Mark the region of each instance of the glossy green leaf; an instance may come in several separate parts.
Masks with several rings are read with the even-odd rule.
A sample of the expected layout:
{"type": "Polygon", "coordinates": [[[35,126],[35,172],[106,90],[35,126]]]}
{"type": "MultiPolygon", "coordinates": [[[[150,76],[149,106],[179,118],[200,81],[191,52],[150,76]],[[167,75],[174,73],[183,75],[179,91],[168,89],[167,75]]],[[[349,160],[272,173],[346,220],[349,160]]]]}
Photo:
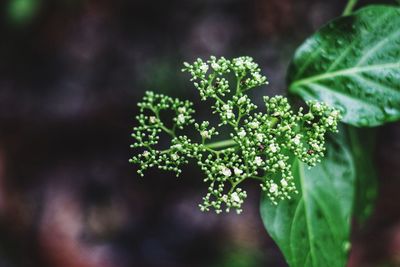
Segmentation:
{"type": "Polygon", "coordinates": [[[376,130],[372,129],[359,129],[349,126],[342,130],[347,132],[348,146],[351,151],[354,161],[356,170],[355,193],[354,214],[359,223],[363,223],[371,214],[373,210],[377,193],[377,173],[376,171],[373,157],[375,149],[376,130]]]}
{"type": "Polygon", "coordinates": [[[335,106],[342,110],[344,122],[357,126],[374,126],[400,119],[400,8],[387,6],[369,6],[358,11],[349,16],[341,17],[333,20],[304,42],[296,52],[288,73],[289,92],[300,95],[304,99],[316,99],[335,106]]]}
{"type": "Polygon", "coordinates": [[[353,161],[351,155],[341,141],[332,141],[328,144],[327,154],[323,161],[315,167],[310,169],[302,163],[296,160],[293,165],[293,170],[300,193],[289,201],[281,201],[278,205],[274,205],[264,196],[261,202],[261,214],[265,227],[282,251],[290,267],[319,267],[323,266],[336,267],[345,267],[349,248],[349,235],[354,193],[354,181],[355,177],[353,161]]]}

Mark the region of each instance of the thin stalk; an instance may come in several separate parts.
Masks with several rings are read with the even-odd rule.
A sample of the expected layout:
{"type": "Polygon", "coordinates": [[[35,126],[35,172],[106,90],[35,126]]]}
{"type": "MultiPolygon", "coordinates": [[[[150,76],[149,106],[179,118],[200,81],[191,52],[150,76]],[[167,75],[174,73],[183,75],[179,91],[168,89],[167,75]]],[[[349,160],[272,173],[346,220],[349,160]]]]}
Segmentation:
{"type": "Polygon", "coordinates": [[[231,139],[226,139],[228,140],[224,140],[220,141],[207,144],[206,143],[206,147],[214,149],[217,148],[221,148],[235,145],[236,143],[235,141],[231,139]]]}
{"type": "Polygon", "coordinates": [[[359,0],[348,0],[348,2],[342,14],[344,16],[350,15],[352,12],[354,8],[358,1],[359,0]]]}
{"type": "Polygon", "coordinates": [[[166,132],[168,134],[173,137],[175,137],[175,135],[174,131],[167,128],[163,125],[160,125],[160,128],[166,132]]]}

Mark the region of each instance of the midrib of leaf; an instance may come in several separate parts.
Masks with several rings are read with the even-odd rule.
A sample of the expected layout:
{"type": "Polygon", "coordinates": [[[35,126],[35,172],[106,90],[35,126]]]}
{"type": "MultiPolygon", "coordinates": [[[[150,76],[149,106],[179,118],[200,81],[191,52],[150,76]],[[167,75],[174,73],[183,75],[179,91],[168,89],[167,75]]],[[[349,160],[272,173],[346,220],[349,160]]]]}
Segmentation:
{"type": "Polygon", "coordinates": [[[313,244],[312,243],[311,239],[315,238],[314,237],[311,230],[310,215],[307,206],[305,205],[307,193],[305,192],[307,191],[304,180],[305,175],[304,172],[304,168],[303,164],[299,163],[298,165],[299,169],[299,173],[300,183],[302,190],[302,194],[304,199],[303,203],[306,217],[306,225],[309,235],[308,239],[310,248],[310,255],[312,264],[316,267],[316,257],[313,244]]]}
{"type": "Polygon", "coordinates": [[[334,78],[340,76],[346,76],[362,72],[373,71],[373,70],[384,69],[400,68],[400,63],[398,62],[394,62],[390,63],[382,64],[368,66],[356,67],[345,69],[338,70],[333,72],[320,74],[296,81],[290,85],[290,90],[295,92],[296,91],[296,87],[298,87],[305,84],[311,83],[322,80],[334,78]]]}
{"type": "MultiPolygon", "coordinates": [[[[316,257],[314,247],[312,240],[314,240],[313,232],[312,227],[310,221],[312,219],[306,204],[309,200],[310,201],[309,197],[315,200],[316,205],[320,207],[322,212],[322,210],[328,210],[323,202],[319,200],[317,196],[312,193],[312,191],[308,190],[306,186],[305,180],[304,165],[300,163],[298,164],[299,172],[300,184],[302,191],[302,196],[296,209],[294,219],[298,211],[298,207],[299,207],[301,203],[304,207],[306,218],[306,225],[309,237],[308,238],[310,250],[309,251],[309,256],[311,257],[311,261],[314,267],[318,267],[315,261],[316,257]]],[[[334,231],[334,227],[332,226],[328,217],[323,213],[325,218],[327,221],[328,228],[330,229],[333,238],[338,245],[341,243],[337,236],[337,231],[334,231]]],[[[323,170],[328,177],[330,174],[324,169],[323,170]]],[[[307,258],[306,256],[305,265],[306,267],[307,258]]],[[[292,253],[293,256],[293,250],[292,253]]],[[[291,235],[292,237],[292,232],[291,235]]]]}
{"type": "Polygon", "coordinates": [[[350,94],[347,94],[341,91],[332,90],[332,88],[326,86],[321,84],[315,83],[309,83],[308,85],[311,87],[315,86],[321,88],[319,89],[323,89],[327,91],[333,91],[337,94],[339,94],[343,96],[344,97],[353,99],[360,102],[364,102],[366,104],[370,106],[375,107],[375,103],[373,103],[369,101],[366,101],[369,99],[361,98],[357,97],[350,94]]]}
{"type": "MultiPolygon", "coordinates": [[[[289,237],[290,243],[289,242],[290,249],[291,257],[290,257],[293,263],[293,259],[296,257],[295,254],[293,244],[295,242],[292,242],[294,225],[295,225],[295,221],[297,217],[297,215],[300,211],[300,207],[302,206],[304,202],[303,197],[300,197],[300,198],[297,204],[294,214],[293,219],[291,222],[290,229],[290,233],[289,237]]],[[[307,257],[305,261],[306,263],[307,259],[307,257]]],[[[310,253],[310,252],[311,251],[307,252],[310,253]]]]}
{"type": "MultiPolygon", "coordinates": [[[[328,218],[330,217],[324,212],[323,212],[323,216],[325,217],[327,224],[327,225],[331,232],[334,240],[337,244],[339,244],[341,243],[338,236],[338,232],[335,227],[331,225],[332,218],[328,218]]],[[[325,204],[323,200],[322,202],[311,190],[309,193],[311,198],[313,198],[314,199],[317,206],[319,206],[320,209],[321,207],[321,213],[323,209],[323,211],[329,210],[325,204]]],[[[329,176],[329,172],[328,174],[324,168],[324,172],[326,172],[329,176]]]]}

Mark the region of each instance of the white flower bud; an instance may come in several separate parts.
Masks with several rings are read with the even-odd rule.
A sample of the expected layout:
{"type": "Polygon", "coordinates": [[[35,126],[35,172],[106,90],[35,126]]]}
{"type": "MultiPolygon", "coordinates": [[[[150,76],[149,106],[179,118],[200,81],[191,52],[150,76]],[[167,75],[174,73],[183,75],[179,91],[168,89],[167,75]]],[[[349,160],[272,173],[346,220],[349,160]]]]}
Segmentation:
{"type": "Polygon", "coordinates": [[[274,193],[277,192],[278,188],[277,184],[273,183],[271,183],[269,190],[270,193],[274,193]]]}
{"type": "Polygon", "coordinates": [[[227,111],[231,109],[230,106],[231,105],[226,104],[222,106],[222,110],[226,110],[227,111]]]}
{"type": "Polygon", "coordinates": [[[280,160],[279,159],[278,164],[281,169],[284,169],[286,165],[284,162],[285,161],[280,160]]]}
{"type": "Polygon", "coordinates": [[[200,133],[203,138],[210,138],[211,137],[209,132],[205,130],[206,131],[201,131],[201,133],[200,133]]]}
{"type": "Polygon", "coordinates": [[[259,123],[255,121],[256,122],[253,122],[249,123],[249,126],[253,129],[255,129],[259,127],[259,123]]]}
{"type": "Polygon", "coordinates": [[[246,132],[243,130],[241,130],[238,134],[239,137],[242,138],[246,136],[246,132]]]}
{"type": "Polygon", "coordinates": [[[234,171],[235,175],[239,176],[244,172],[242,170],[236,167],[234,167],[234,171]]]}
{"type": "Polygon", "coordinates": [[[256,157],[255,157],[254,161],[257,166],[261,166],[263,163],[262,159],[260,159],[262,158],[258,156],[256,157]]]}
{"type": "Polygon", "coordinates": [[[185,121],[185,116],[183,114],[179,114],[177,120],[179,123],[183,124],[185,121]]]}
{"type": "Polygon", "coordinates": [[[221,170],[221,172],[224,176],[229,177],[233,174],[232,173],[230,169],[226,167],[222,167],[221,170]]]}
{"type": "Polygon", "coordinates": [[[211,67],[216,71],[218,71],[220,69],[220,65],[215,62],[213,62],[212,64],[211,62],[211,67]]]}
{"type": "Polygon", "coordinates": [[[256,72],[257,73],[253,73],[253,78],[258,81],[262,78],[261,77],[260,73],[256,72]]]}
{"type": "Polygon", "coordinates": [[[240,105],[244,103],[246,101],[246,97],[245,96],[241,96],[243,97],[240,97],[237,103],[240,105]]]}
{"type": "Polygon", "coordinates": [[[240,201],[240,198],[236,192],[233,192],[231,195],[231,199],[236,202],[239,203],[240,203],[241,199],[240,201]]]}
{"type": "Polygon", "coordinates": [[[200,70],[204,73],[206,73],[207,72],[209,67],[208,66],[206,63],[204,63],[200,66],[200,70]]]}
{"type": "Polygon", "coordinates": [[[229,110],[226,112],[226,116],[229,120],[230,119],[234,118],[235,115],[234,114],[232,111],[233,110],[229,110]]]}
{"type": "Polygon", "coordinates": [[[299,145],[300,143],[300,135],[296,135],[292,140],[295,145],[299,145]]]}
{"type": "Polygon", "coordinates": [[[275,144],[270,144],[269,147],[271,152],[275,153],[275,151],[276,153],[278,149],[275,144]]]}
{"type": "Polygon", "coordinates": [[[154,124],[156,121],[156,117],[152,116],[150,116],[149,119],[150,123],[154,124]]]}

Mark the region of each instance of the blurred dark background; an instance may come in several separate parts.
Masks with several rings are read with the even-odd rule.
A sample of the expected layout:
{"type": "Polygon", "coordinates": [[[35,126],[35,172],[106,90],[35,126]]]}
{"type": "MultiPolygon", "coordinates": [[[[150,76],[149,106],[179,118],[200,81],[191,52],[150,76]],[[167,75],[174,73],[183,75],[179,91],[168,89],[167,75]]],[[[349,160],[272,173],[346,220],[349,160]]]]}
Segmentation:
{"type": "MultiPolygon", "coordinates": [[[[212,55],[230,57],[244,55],[253,56],[270,80],[270,86],[257,91],[258,95],[285,94],[285,72],[295,48],[315,30],[330,19],[341,14],[347,1],[329,0],[171,0],[167,1],[135,0],[130,1],[40,0],[1,0],[0,8],[0,267],[129,267],[178,267],[191,266],[232,267],[287,266],[277,248],[264,229],[258,211],[259,189],[257,184],[248,184],[249,196],[242,215],[201,213],[197,206],[206,190],[200,171],[189,166],[181,178],[176,179],[173,174],[151,171],[143,179],[137,176],[135,167],[127,162],[132,155],[130,133],[138,111],[136,104],[146,89],[192,100],[199,108],[197,93],[184,74],[180,72],[182,62],[212,55]]],[[[400,266],[400,126],[398,122],[379,128],[376,160],[379,172],[379,196],[376,209],[366,226],[354,228],[350,267],[400,266]]],[[[361,1],[360,7],[374,1],[361,1]]],[[[395,3],[376,0],[375,3],[395,3]]]]}

